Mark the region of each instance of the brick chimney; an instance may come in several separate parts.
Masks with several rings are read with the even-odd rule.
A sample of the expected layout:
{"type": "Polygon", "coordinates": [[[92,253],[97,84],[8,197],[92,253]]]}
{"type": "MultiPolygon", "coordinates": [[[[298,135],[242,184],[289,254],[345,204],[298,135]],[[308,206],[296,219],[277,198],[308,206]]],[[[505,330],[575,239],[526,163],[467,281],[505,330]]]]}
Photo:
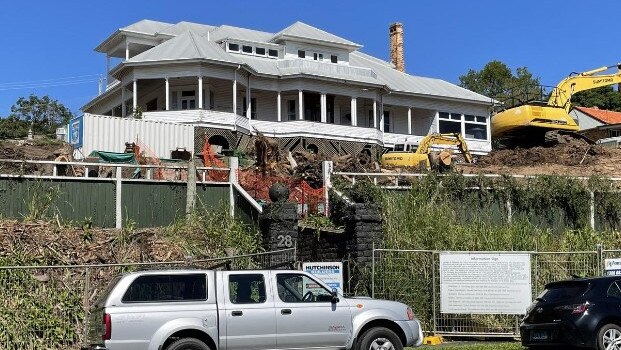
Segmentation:
{"type": "Polygon", "coordinates": [[[403,42],[403,27],[402,23],[397,22],[391,24],[389,28],[390,47],[390,51],[391,61],[395,66],[398,71],[404,72],[403,42]]]}

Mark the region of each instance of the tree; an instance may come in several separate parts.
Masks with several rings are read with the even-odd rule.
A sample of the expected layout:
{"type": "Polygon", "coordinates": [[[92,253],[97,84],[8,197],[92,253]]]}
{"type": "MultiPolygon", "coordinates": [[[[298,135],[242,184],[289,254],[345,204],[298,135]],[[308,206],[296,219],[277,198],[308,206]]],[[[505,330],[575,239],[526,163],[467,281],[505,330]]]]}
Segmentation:
{"type": "Polygon", "coordinates": [[[573,95],[571,101],[573,106],[592,107],[596,107],[603,109],[617,111],[621,111],[621,93],[614,90],[613,85],[609,86],[606,86],[595,89],[583,91],[577,93],[573,95]]]}
{"type": "Polygon", "coordinates": [[[492,98],[499,101],[504,102],[510,107],[524,100],[533,99],[540,94],[540,81],[538,77],[534,77],[532,73],[528,71],[527,67],[517,67],[515,75],[507,65],[497,60],[488,63],[479,71],[471,69],[464,75],[459,77],[460,82],[460,86],[492,98]],[[510,99],[518,95],[524,95],[517,99],[510,99]]]}
{"type": "Polygon", "coordinates": [[[6,118],[0,118],[0,139],[12,139],[23,138],[27,136],[29,128],[29,124],[27,122],[16,119],[12,117],[6,118]]]}
{"type": "Polygon", "coordinates": [[[11,113],[8,117],[20,121],[29,123],[35,133],[51,134],[55,133],[56,128],[69,122],[74,116],[72,112],[61,103],[56,100],[52,99],[48,96],[39,97],[31,94],[28,98],[20,97],[11,108],[11,113]]]}

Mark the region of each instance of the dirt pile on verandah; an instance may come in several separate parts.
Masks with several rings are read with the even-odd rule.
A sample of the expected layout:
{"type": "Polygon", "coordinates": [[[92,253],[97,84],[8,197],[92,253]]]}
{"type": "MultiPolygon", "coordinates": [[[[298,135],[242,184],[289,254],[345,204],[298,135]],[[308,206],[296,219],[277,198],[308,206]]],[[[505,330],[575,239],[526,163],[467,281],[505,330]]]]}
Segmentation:
{"type": "Polygon", "coordinates": [[[600,145],[592,145],[581,139],[572,139],[549,147],[539,146],[528,148],[502,149],[492,151],[488,155],[480,157],[476,164],[461,164],[457,168],[465,173],[493,173],[531,175],[548,174],[580,176],[590,176],[594,175],[609,176],[619,176],[621,172],[621,149],[604,147],[600,145]]]}

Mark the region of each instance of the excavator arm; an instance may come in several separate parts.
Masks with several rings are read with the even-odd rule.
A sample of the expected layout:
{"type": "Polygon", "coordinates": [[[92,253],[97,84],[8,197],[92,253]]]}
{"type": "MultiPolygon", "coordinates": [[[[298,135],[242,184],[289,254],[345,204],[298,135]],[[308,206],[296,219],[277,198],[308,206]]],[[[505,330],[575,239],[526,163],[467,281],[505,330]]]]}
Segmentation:
{"type": "Polygon", "coordinates": [[[577,74],[566,78],[560,82],[552,93],[547,104],[552,107],[563,107],[568,114],[571,108],[571,96],[575,93],[582,91],[593,89],[614,84],[621,83],[621,62],[615,66],[603,67],[577,74]],[[614,74],[597,75],[597,74],[615,67],[617,67],[618,71],[614,74]]]}
{"type": "Polygon", "coordinates": [[[452,145],[457,146],[459,150],[464,157],[467,163],[472,163],[473,159],[466,142],[460,133],[448,133],[446,134],[434,133],[427,136],[421,140],[417,149],[415,153],[424,154],[429,154],[432,145],[452,145]]]}

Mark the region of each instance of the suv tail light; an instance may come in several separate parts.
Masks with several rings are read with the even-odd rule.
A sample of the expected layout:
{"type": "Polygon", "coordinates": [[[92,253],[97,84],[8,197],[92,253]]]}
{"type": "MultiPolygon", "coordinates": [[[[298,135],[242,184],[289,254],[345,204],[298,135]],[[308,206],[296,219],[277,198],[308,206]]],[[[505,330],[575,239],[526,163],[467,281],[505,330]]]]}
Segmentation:
{"type": "Polygon", "coordinates": [[[586,302],[582,304],[574,304],[558,306],[554,308],[555,311],[566,312],[571,312],[571,314],[576,314],[574,315],[586,313],[585,312],[594,305],[587,302],[586,302]]]}
{"type": "Polygon", "coordinates": [[[414,314],[411,308],[409,306],[407,309],[407,316],[409,321],[414,320],[415,315],[414,314]]]}
{"type": "Polygon", "coordinates": [[[111,338],[111,329],[112,327],[111,322],[111,318],[110,314],[106,313],[104,313],[103,317],[103,321],[102,323],[103,327],[102,340],[110,340],[111,338]]]}

